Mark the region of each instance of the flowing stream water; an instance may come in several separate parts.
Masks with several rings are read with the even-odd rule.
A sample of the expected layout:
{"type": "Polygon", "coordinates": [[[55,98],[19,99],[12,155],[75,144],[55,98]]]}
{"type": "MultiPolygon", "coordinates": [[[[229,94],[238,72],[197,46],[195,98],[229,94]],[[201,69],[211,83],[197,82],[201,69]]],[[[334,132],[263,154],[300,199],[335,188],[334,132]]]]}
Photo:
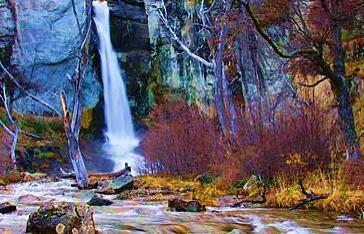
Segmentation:
{"type": "MultiPolygon", "coordinates": [[[[114,200],[115,196],[111,195],[105,197],[113,200],[114,204],[106,207],[94,207],[94,218],[97,230],[101,233],[214,233],[364,233],[364,222],[362,221],[331,213],[308,210],[300,210],[292,212],[282,209],[251,209],[222,207],[218,208],[208,207],[206,212],[200,213],[181,213],[168,211],[166,203],[114,200]]],[[[18,210],[10,214],[0,215],[0,233],[24,233],[29,214],[42,204],[51,201],[86,202],[93,196],[93,191],[82,191],[70,186],[74,182],[70,180],[62,180],[57,182],[44,180],[40,181],[9,185],[5,188],[0,189],[0,202],[9,201],[17,205],[18,210]],[[41,199],[36,202],[24,202],[18,199],[23,195],[35,195],[41,199]]]]}
{"type": "Polygon", "coordinates": [[[115,164],[114,171],[123,169],[126,161],[135,170],[141,157],[140,155],[133,153],[134,149],[138,146],[139,141],[135,135],[133,125],[126,89],[118,62],[116,53],[113,49],[110,36],[109,13],[109,9],[106,1],[93,1],[94,19],[97,28],[99,39],[99,50],[101,61],[105,109],[105,116],[107,129],[105,133],[106,141],[104,148],[111,157],[115,164]]]}

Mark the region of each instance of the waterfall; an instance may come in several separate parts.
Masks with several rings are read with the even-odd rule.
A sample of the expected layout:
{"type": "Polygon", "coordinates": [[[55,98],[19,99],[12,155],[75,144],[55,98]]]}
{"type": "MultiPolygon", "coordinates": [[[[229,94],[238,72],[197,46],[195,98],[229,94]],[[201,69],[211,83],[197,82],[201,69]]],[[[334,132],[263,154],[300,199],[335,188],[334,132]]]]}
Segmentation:
{"type": "Polygon", "coordinates": [[[132,152],[138,146],[139,142],[135,135],[132,120],[126,89],[118,62],[116,54],[112,47],[110,35],[109,14],[109,9],[106,1],[93,1],[94,18],[93,18],[96,25],[99,38],[99,50],[102,66],[102,73],[104,96],[104,109],[107,128],[105,134],[106,141],[104,148],[107,153],[115,163],[114,170],[119,170],[123,168],[126,161],[134,170],[142,157],[132,152]]]}

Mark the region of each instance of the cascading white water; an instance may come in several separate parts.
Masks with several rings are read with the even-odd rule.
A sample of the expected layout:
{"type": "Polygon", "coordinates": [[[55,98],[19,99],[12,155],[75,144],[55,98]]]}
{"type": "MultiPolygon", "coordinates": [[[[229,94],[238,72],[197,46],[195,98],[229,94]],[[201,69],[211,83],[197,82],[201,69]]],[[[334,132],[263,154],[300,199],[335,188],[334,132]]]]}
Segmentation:
{"type": "Polygon", "coordinates": [[[102,69],[102,74],[104,93],[105,116],[107,128],[105,133],[106,139],[105,149],[115,163],[114,170],[118,170],[123,169],[126,161],[134,170],[138,161],[142,157],[132,152],[138,146],[139,142],[135,135],[132,120],[130,109],[125,86],[121,73],[116,54],[113,49],[110,36],[109,13],[109,9],[106,1],[94,1],[93,4],[94,14],[93,18],[97,28],[99,39],[99,52],[101,57],[102,69]]]}

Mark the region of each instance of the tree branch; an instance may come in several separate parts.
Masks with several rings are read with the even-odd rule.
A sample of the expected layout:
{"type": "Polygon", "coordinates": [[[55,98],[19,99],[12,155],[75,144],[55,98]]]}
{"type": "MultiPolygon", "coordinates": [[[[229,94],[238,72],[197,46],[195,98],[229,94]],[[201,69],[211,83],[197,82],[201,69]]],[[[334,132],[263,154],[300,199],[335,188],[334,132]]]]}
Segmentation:
{"type": "Polygon", "coordinates": [[[310,56],[315,55],[318,53],[316,51],[312,50],[297,51],[291,54],[289,54],[280,50],[280,49],[271,38],[262,28],[260,25],[258,20],[254,14],[251,8],[249,3],[247,2],[242,1],[242,4],[245,8],[248,14],[252,20],[255,27],[257,31],[264,39],[270,46],[276,54],[283,58],[289,59],[301,56],[310,56]]]}
{"type": "Polygon", "coordinates": [[[300,202],[295,205],[291,208],[290,209],[291,211],[299,208],[300,207],[305,205],[311,202],[327,198],[327,195],[317,195],[312,192],[310,193],[306,191],[303,185],[303,183],[302,179],[299,180],[299,184],[301,191],[301,193],[306,196],[306,198],[301,200],[300,202]]]}
{"type": "Polygon", "coordinates": [[[301,86],[307,87],[309,88],[313,88],[315,87],[324,81],[330,78],[327,77],[325,77],[320,80],[312,84],[297,83],[301,86]]]}
{"type": "Polygon", "coordinates": [[[191,51],[180,39],[169,24],[168,22],[167,15],[167,11],[164,6],[163,8],[164,14],[161,9],[157,8],[156,9],[156,10],[161,21],[168,30],[171,36],[171,39],[175,41],[184,51],[186,51],[189,56],[208,67],[212,68],[214,67],[214,63],[210,62],[196,54],[191,51]]]}
{"type": "Polygon", "coordinates": [[[6,74],[9,78],[13,84],[19,88],[19,90],[29,97],[33,100],[41,104],[46,107],[50,110],[57,114],[59,116],[61,116],[60,112],[57,110],[52,106],[43,100],[35,96],[28,91],[20,85],[20,84],[14,77],[5,67],[0,60],[0,67],[6,74]]]}

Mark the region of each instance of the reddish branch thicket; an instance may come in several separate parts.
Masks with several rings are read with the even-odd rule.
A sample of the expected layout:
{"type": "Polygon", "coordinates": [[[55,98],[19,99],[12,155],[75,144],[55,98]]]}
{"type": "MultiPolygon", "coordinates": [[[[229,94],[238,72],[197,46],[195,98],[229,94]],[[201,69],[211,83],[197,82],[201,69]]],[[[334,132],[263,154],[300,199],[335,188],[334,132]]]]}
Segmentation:
{"type": "Polygon", "coordinates": [[[242,116],[238,116],[238,137],[227,137],[222,134],[215,120],[202,116],[195,107],[189,107],[182,102],[173,102],[158,106],[152,113],[153,122],[142,145],[142,150],[146,158],[146,165],[150,172],[163,174],[187,176],[210,172],[223,177],[231,182],[243,176],[254,174],[256,169],[264,176],[271,178],[276,175],[285,174],[293,177],[318,168],[326,169],[331,161],[331,153],[341,149],[342,145],[338,128],[333,115],[320,110],[315,106],[296,109],[287,106],[282,113],[276,115],[274,122],[268,124],[261,121],[259,113],[253,113],[253,121],[248,121],[242,116]]]}
{"type": "Polygon", "coordinates": [[[164,173],[172,175],[202,174],[208,170],[211,163],[218,155],[222,155],[221,134],[216,128],[215,121],[201,115],[197,108],[188,106],[182,102],[177,101],[172,103],[167,103],[163,105],[159,105],[151,114],[154,122],[142,144],[142,151],[146,158],[146,165],[149,173],[164,173]]]}

